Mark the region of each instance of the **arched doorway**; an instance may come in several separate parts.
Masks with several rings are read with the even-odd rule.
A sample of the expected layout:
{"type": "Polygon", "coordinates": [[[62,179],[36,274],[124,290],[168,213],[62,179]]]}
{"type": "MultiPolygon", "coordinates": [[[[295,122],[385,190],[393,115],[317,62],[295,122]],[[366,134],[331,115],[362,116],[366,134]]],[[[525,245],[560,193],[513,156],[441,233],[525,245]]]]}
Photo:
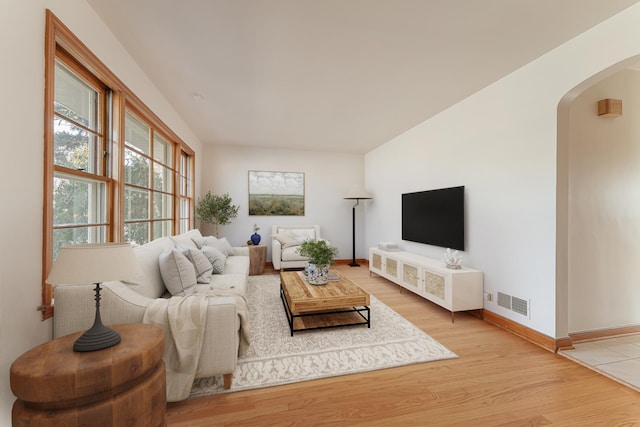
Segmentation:
{"type": "MultiPolygon", "coordinates": [[[[640,69],[637,56],[619,63],[591,77],[565,95],[558,106],[557,185],[557,249],[556,258],[557,336],[571,337],[567,344],[593,339],[604,336],[640,332],[640,277],[632,261],[640,257],[640,119],[640,69]],[[606,98],[623,99],[623,115],[619,117],[599,117],[597,113],[597,101],[606,98]]],[[[584,360],[608,360],[601,351],[601,358],[584,360]]],[[[640,354],[640,344],[636,357],[640,354]]],[[[628,353],[633,354],[633,346],[628,353]]]]}

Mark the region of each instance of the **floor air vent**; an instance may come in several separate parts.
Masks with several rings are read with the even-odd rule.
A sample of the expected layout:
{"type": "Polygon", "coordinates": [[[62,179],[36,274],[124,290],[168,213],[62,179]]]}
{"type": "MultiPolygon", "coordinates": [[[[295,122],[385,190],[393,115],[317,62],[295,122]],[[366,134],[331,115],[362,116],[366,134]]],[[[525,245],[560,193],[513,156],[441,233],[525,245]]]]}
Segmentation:
{"type": "Polygon", "coordinates": [[[515,297],[499,292],[497,301],[498,305],[505,308],[525,316],[529,317],[528,301],[520,298],[515,297]]]}

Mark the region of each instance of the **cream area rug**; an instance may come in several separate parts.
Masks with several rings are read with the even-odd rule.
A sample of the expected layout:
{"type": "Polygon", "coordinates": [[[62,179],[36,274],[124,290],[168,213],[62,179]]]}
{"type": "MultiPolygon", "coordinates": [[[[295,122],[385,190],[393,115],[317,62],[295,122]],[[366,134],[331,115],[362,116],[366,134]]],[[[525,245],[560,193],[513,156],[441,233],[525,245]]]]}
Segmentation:
{"type": "Polygon", "coordinates": [[[279,276],[275,275],[249,276],[248,288],[250,347],[239,359],[230,390],[224,390],[221,376],[197,379],[194,383],[189,398],[197,398],[209,395],[271,386],[412,364],[455,358],[455,354],[381,302],[372,295],[370,299],[371,317],[371,329],[364,325],[296,332],[292,338],[279,293],[279,276]]]}

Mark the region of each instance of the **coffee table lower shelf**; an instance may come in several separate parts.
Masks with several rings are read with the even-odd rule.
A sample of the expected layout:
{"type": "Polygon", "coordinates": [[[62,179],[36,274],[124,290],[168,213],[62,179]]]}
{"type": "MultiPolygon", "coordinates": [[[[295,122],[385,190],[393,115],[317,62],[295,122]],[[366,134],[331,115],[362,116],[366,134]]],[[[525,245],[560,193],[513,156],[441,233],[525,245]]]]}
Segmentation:
{"type": "Polygon", "coordinates": [[[290,329],[291,337],[296,332],[307,330],[322,329],[359,325],[366,325],[370,329],[371,321],[370,307],[366,306],[346,308],[337,310],[308,312],[309,313],[292,313],[282,288],[280,288],[280,295],[285,311],[290,329]]]}

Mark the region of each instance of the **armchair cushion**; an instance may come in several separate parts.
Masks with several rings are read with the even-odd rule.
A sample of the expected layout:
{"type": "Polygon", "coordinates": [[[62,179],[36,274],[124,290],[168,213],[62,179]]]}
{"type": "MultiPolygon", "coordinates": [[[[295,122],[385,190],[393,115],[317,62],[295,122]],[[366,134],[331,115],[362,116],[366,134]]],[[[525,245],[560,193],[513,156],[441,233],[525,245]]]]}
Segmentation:
{"type": "Polygon", "coordinates": [[[292,246],[296,246],[300,244],[293,236],[293,235],[286,231],[282,231],[282,232],[276,234],[271,237],[273,238],[280,242],[283,249],[285,249],[292,246]]]}
{"type": "Polygon", "coordinates": [[[294,229],[288,230],[296,241],[298,245],[302,244],[307,240],[316,240],[316,235],[315,230],[311,228],[303,228],[301,229],[294,229]]]}
{"type": "Polygon", "coordinates": [[[282,250],[281,255],[281,260],[284,261],[307,261],[308,257],[303,256],[299,254],[298,249],[299,249],[299,245],[295,245],[297,246],[289,247],[287,248],[282,250]]]}

